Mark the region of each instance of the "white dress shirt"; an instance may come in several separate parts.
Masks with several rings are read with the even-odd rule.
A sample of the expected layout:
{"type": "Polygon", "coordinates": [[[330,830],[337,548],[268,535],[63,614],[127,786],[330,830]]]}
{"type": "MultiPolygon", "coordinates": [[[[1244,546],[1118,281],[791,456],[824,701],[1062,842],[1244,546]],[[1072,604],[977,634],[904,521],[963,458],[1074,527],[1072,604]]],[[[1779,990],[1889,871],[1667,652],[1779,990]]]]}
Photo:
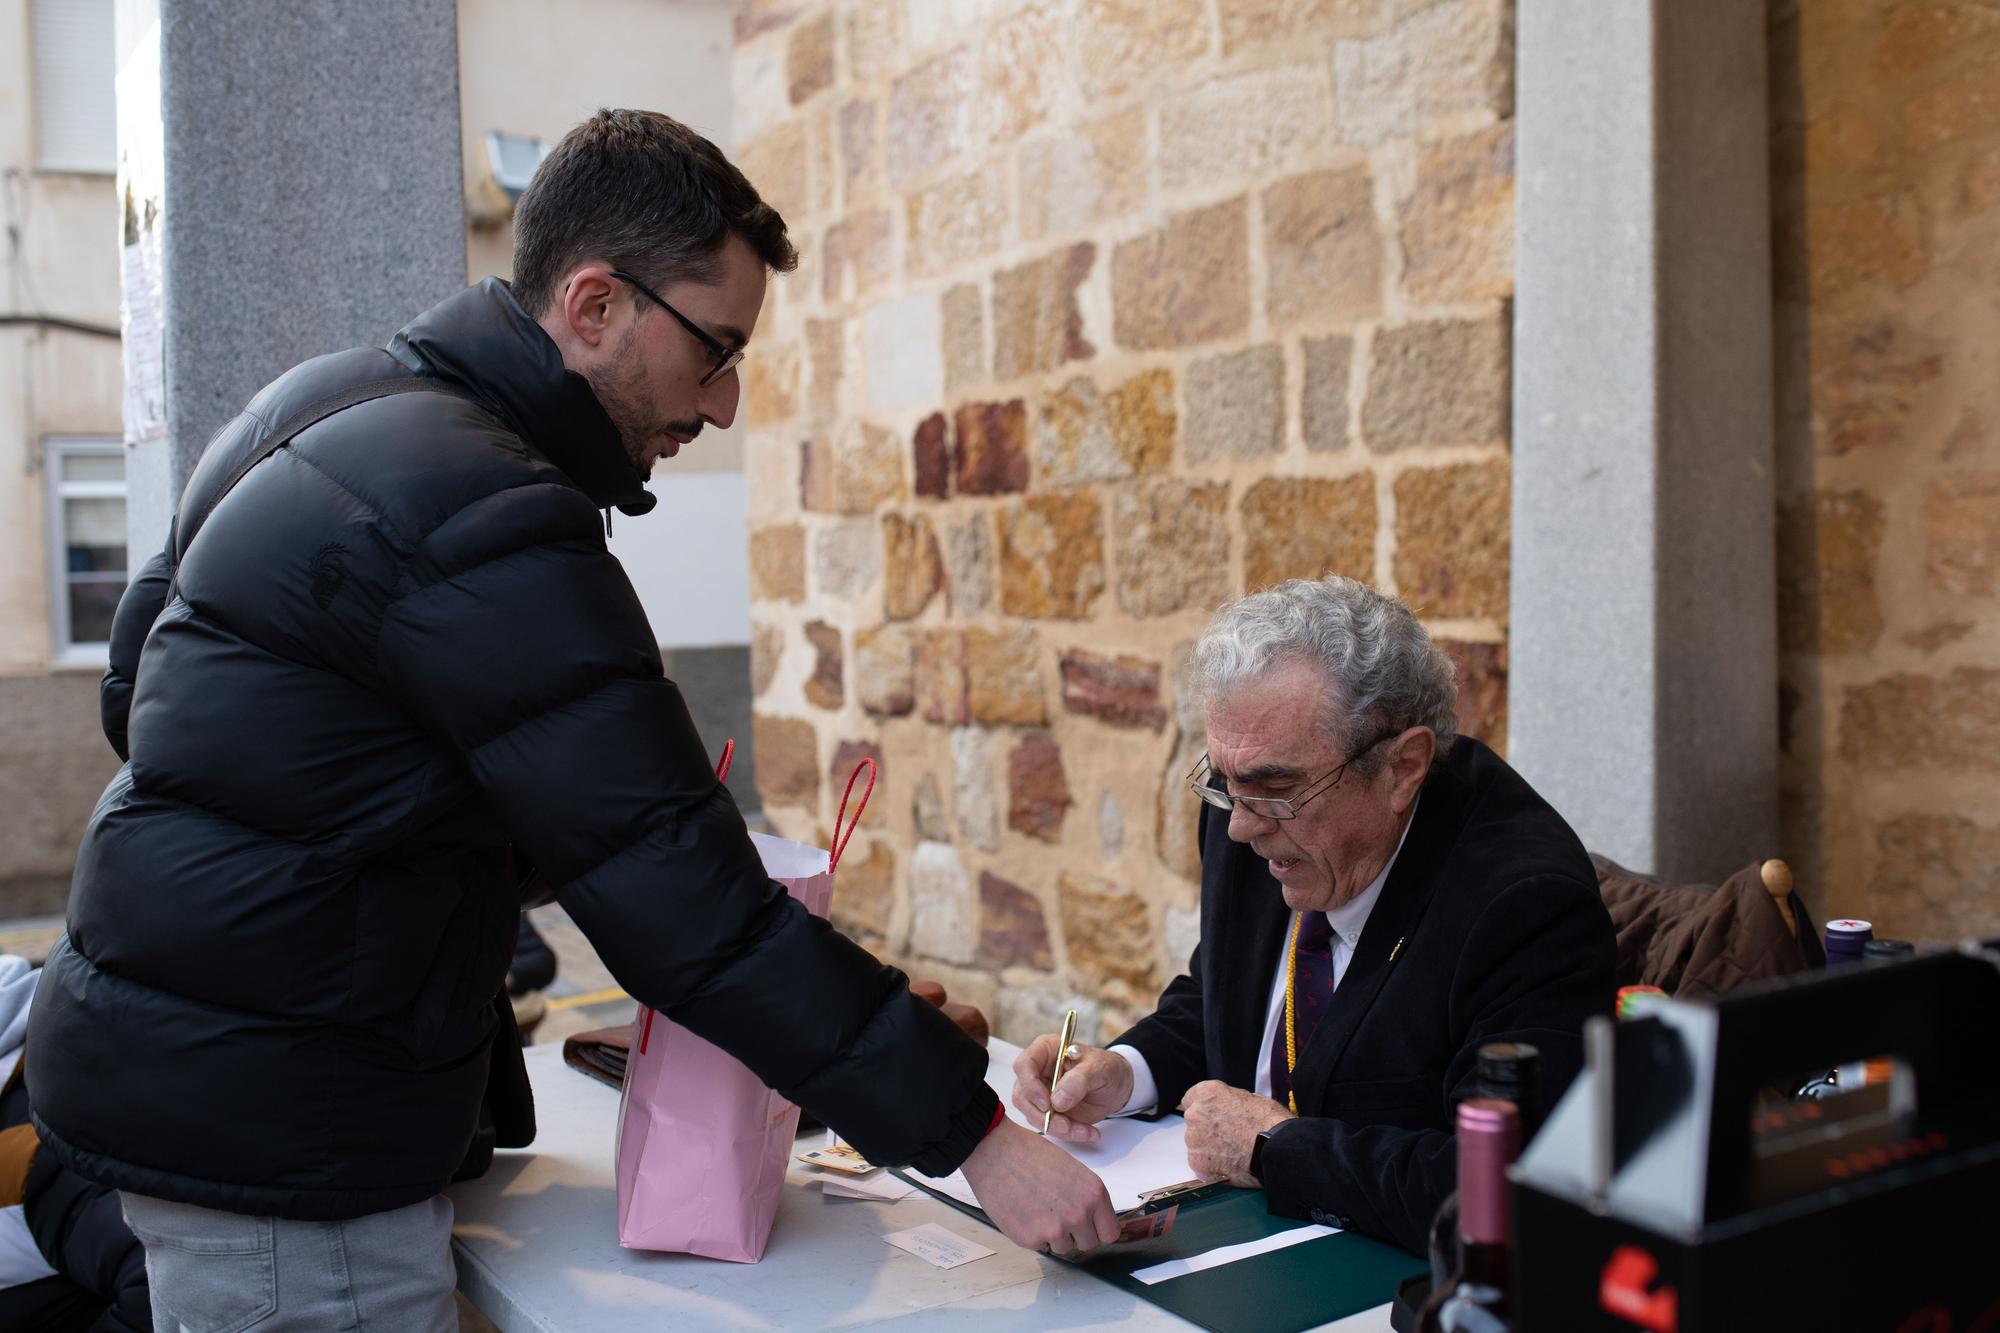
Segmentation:
{"type": "MultiPolygon", "coordinates": [[[[1364,928],[1414,820],[1419,795],[1392,855],[1379,873],[1359,895],[1325,913],[1332,931],[1331,948],[1334,987],[1337,991],[1364,928]]],[[[1252,1092],[1268,1098],[1272,1095],[1272,1051],[1283,1018],[1288,955],[1293,938],[1289,927],[1285,932],[1277,955],[1252,1092]]],[[[1132,1070],[1134,1086],[1125,1106],[1114,1114],[1125,1115],[1152,1111],[1158,1100],[1157,1085],[1145,1056],[1133,1046],[1119,1044],[1108,1049],[1124,1058],[1132,1070]]]]}

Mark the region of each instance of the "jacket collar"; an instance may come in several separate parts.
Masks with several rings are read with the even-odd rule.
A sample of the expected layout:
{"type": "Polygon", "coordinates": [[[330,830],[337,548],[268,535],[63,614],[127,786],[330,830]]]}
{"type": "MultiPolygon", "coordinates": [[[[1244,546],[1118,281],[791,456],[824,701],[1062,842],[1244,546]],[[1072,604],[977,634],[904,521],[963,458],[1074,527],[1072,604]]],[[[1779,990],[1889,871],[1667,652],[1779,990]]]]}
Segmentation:
{"type": "Polygon", "coordinates": [[[614,426],[586,379],[565,367],[556,346],[539,325],[515,302],[505,281],[491,277],[446,299],[410,322],[392,339],[388,351],[413,372],[462,384],[491,406],[530,445],[574,481],[599,508],[614,506],[634,517],[652,510],[657,499],[645,489],[646,478],[631,464],[614,426]]]}

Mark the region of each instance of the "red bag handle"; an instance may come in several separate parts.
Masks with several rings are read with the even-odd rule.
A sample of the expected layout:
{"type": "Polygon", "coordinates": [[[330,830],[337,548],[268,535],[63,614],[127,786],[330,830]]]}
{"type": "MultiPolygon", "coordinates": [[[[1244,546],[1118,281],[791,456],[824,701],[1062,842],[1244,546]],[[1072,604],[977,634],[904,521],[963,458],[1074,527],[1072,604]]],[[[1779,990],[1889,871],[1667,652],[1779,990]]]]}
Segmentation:
{"type": "MultiPolygon", "coordinates": [[[[733,759],[734,741],[731,737],[725,741],[717,767],[716,774],[718,782],[725,781],[733,759]]],[[[654,1013],[650,1007],[640,1006],[644,1017],[640,1027],[639,1050],[641,1054],[645,1053],[648,1044],[654,1013]]]]}
{"type": "Polygon", "coordinates": [[[876,781],[877,762],[871,757],[863,757],[851,774],[843,794],[836,818],[829,864],[829,874],[835,870],[848,842],[857,828],[876,781]],[[843,826],[848,800],[854,785],[865,768],[868,774],[868,782],[856,807],[853,821],[843,826]]]}

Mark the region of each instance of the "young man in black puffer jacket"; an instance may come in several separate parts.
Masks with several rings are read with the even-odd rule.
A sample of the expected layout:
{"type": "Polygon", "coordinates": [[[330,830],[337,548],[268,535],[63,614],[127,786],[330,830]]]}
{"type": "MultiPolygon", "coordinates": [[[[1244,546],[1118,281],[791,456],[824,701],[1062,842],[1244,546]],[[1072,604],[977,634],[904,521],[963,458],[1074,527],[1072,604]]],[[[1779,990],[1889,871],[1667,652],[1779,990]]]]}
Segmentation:
{"type": "Polygon", "coordinates": [[[125,1195],[126,1216],[147,1246],[157,1320],[199,1327],[276,1312],[260,1329],[330,1327],[326,1310],[359,1310],[361,1327],[453,1328],[447,1184],[473,1140],[502,1021],[494,1010],[516,934],[515,855],[531,861],[627,991],[743,1059],[764,1081],[825,1119],[872,1159],[943,1175],[961,1166],[996,1221],[1020,1244],[1080,1250],[1116,1237],[1103,1186],[1064,1152],[997,1116],[980,1049],[907,985],[767,881],[735,805],[716,778],[628,579],[605,547],[600,509],[645,514],[652,466],[736,413],[738,360],[762,309],[768,272],[796,263],[782,220],[713,146],[664,115],[604,111],[564,138],[516,210],[515,285],[484,281],[414,319],[388,346],[318,357],[280,376],[215,437],[189,481],[169,542],[120,603],[104,695],[106,733],[129,760],[100,799],[79,854],[66,937],[49,959],[26,1045],[43,1150],[125,1195]]]}

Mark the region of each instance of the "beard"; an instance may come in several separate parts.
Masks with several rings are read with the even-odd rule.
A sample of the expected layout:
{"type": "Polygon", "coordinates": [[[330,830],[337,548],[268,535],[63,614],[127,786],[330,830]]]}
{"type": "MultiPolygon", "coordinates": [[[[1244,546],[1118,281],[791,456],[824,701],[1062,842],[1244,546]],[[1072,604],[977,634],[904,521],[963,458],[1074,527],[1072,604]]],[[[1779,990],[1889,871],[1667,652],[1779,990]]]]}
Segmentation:
{"type": "Polygon", "coordinates": [[[617,432],[621,446],[632,466],[643,477],[650,475],[652,463],[670,433],[693,437],[704,427],[700,420],[671,421],[647,405],[647,375],[636,345],[637,325],[629,326],[608,362],[582,372],[617,432]]]}

